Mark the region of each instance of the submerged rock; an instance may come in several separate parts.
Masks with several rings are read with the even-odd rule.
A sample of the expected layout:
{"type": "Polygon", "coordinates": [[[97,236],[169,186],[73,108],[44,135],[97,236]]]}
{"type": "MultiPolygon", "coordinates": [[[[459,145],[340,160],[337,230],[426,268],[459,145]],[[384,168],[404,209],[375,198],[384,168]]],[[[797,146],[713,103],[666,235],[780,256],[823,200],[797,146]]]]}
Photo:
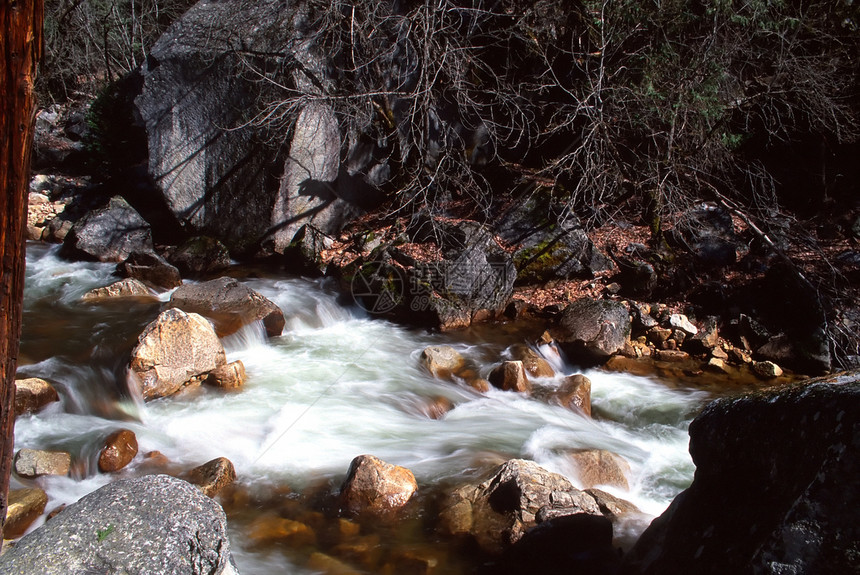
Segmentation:
{"type": "Polygon", "coordinates": [[[226,518],[221,507],[187,482],[164,475],[153,475],[137,479],[116,481],[86,496],[76,503],[69,506],[43,526],[22,538],[0,558],[0,575],[18,575],[26,573],[45,575],[67,575],[73,573],[123,573],[171,575],[235,575],[227,532],[226,518]]]}
{"type": "Polygon", "coordinates": [[[848,573],[856,571],[857,543],[860,539],[856,511],[860,506],[860,419],[860,374],[854,372],[712,401],[690,425],[690,452],[697,468],[694,481],[646,531],[625,559],[627,573],[658,574],[848,573]]]}
{"type": "Polygon", "coordinates": [[[626,474],[630,469],[630,465],[620,456],[605,450],[590,449],[570,452],[569,456],[576,466],[580,480],[586,489],[598,485],[609,485],[628,490],[629,486],[626,474]]]}
{"type": "Polygon", "coordinates": [[[210,323],[200,315],[173,308],[161,313],[156,320],[149,324],[139,338],[139,342],[131,354],[130,370],[140,378],[143,399],[150,400],[171,395],[185,386],[216,368],[226,363],[225,351],[210,323]]]}

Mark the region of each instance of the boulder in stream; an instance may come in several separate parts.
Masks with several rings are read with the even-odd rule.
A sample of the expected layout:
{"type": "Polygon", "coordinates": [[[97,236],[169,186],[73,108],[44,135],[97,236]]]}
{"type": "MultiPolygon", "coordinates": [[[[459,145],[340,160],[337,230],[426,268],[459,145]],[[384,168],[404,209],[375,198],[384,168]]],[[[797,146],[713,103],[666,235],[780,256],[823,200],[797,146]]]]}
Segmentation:
{"type": "Polygon", "coordinates": [[[171,575],[236,575],[227,534],[226,516],[220,506],[189,483],[166,475],[153,475],[136,479],[116,481],[86,496],[76,503],[69,506],[41,527],[22,538],[0,557],[0,575],[19,575],[23,573],[38,573],[42,575],[67,575],[73,573],[123,573],[171,575]]]}
{"type": "Polygon", "coordinates": [[[360,455],[352,461],[346,478],[341,488],[341,504],[346,511],[353,514],[369,513],[374,514],[381,514],[393,511],[406,505],[418,487],[414,476],[409,469],[387,463],[371,455],[360,455]]]}
{"type": "Polygon", "coordinates": [[[223,337],[239,330],[244,325],[261,319],[269,337],[281,336],[286,321],[283,312],[276,304],[254,290],[229,277],[223,277],[196,284],[186,284],[181,286],[172,294],[169,304],[190,313],[200,314],[212,320],[219,335],[223,337]]]}
{"type": "Polygon", "coordinates": [[[131,278],[127,278],[103,287],[93,289],[83,295],[82,300],[89,302],[96,302],[104,300],[127,297],[135,297],[156,299],[146,286],[141,281],[131,278]]]}
{"type": "Polygon", "coordinates": [[[150,226],[121,196],[112,197],[107,206],[90,212],[75,223],[66,237],[61,252],[65,257],[94,260],[105,262],[123,262],[133,252],[153,252],[153,247],[150,226]]]}
{"type": "Polygon", "coordinates": [[[577,409],[587,416],[591,417],[591,381],[585,376],[580,373],[565,377],[551,399],[570,409],[577,409]]]}
{"type": "Polygon", "coordinates": [[[144,331],[139,337],[139,342],[131,354],[130,370],[140,379],[142,394],[145,401],[171,395],[225,363],[225,351],[210,323],[200,315],[173,308],[160,314],[144,331]]]}
{"type": "Polygon", "coordinates": [[[173,288],[183,284],[179,270],[162,257],[154,253],[148,252],[133,252],[121,263],[117,267],[118,274],[144,282],[165,290],[173,288]]]}
{"type": "Polygon", "coordinates": [[[101,472],[108,473],[117,471],[127,466],[134,458],[138,452],[138,444],[136,436],[131,430],[125,429],[121,429],[113,432],[105,439],[104,444],[99,453],[98,462],[98,467],[101,472]]]}
{"type": "Polygon", "coordinates": [[[465,361],[461,354],[451,346],[430,346],[425,348],[420,357],[421,364],[435,377],[442,379],[447,379],[465,368],[465,361]]]}
{"type": "Polygon", "coordinates": [[[493,386],[504,391],[513,391],[525,393],[529,393],[533,387],[527,376],[524,365],[522,361],[506,361],[495,367],[490,373],[488,379],[493,386]]]}
{"type": "Polygon", "coordinates": [[[604,361],[610,356],[622,350],[629,339],[631,328],[631,321],[626,307],[618,302],[607,300],[597,300],[582,298],[572,303],[566,307],[552,332],[555,340],[571,358],[590,363],[604,361]]]}
{"type": "Polygon", "coordinates": [[[15,412],[16,416],[37,412],[51,403],[59,401],[59,396],[55,388],[48,382],[39,378],[26,378],[15,381],[15,412]]]}
{"type": "Polygon", "coordinates": [[[4,539],[14,539],[23,535],[26,531],[44,511],[48,501],[45,491],[39,488],[9,489],[8,498],[8,505],[4,527],[4,539]]]}
{"type": "Polygon", "coordinates": [[[214,497],[220,493],[224,488],[233,483],[236,478],[236,472],[234,466],[230,460],[223,457],[219,457],[192,469],[188,473],[187,478],[189,482],[199,487],[204,494],[209,497],[214,497]]]}
{"type": "Polygon", "coordinates": [[[71,456],[68,452],[58,451],[49,451],[29,449],[24,448],[19,450],[16,454],[14,460],[14,468],[16,473],[21,477],[30,479],[46,475],[58,475],[63,476],[68,475],[71,468],[71,456]]]}
{"type": "Polygon", "coordinates": [[[453,535],[469,535],[474,538],[483,550],[492,553],[499,553],[522,538],[525,533],[537,525],[539,512],[550,510],[563,510],[564,515],[572,515],[580,513],[601,516],[600,510],[593,496],[577,489],[563,476],[545,470],[532,461],[513,459],[499,466],[486,481],[479,484],[469,484],[454,490],[443,503],[440,519],[442,530],[453,535]]]}
{"type": "Polygon", "coordinates": [[[667,510],[643,533],[633,550],[625,557],[626,573],[671,575],[696,574],[856,573],[860,523],[856,520],[860,503],[860,429],[860,372],[851,372],[712,401],[690,425],[690,452],[697,469],[691,486],[675,498],[667,510]]]}

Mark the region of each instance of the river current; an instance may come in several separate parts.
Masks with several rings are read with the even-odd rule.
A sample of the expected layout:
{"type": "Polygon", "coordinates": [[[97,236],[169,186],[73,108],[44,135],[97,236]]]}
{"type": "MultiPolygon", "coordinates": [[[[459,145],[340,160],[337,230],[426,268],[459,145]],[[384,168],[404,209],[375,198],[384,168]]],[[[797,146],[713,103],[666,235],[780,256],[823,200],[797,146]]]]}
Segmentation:
{"type": "MultiPolygon", "coordinates": [[[[606,486],[605,490],[634,503],[648,515],[657,515],[691,482],[694,469],[687,450],[689,422],[711,395],[702,390],[643,377],[593,370],[583,372],[592,382],[593,418],[516,393],[494,390],[481,394],[464,385],[434,379],[418,364],[421,351],[429,345],[450,344],[479,366],[483,377],[507,355],[509,347],[539,335],[521,327],[496,325],[468,331],[442,334],[407,328],[371,316],[357,306],[348,304],[323,280],[241,273],[240,280],[278,304],[288,320],[282,336],[267,340],[259,324],[223,339],[228,361],[241,359],[249,376],[243,391],[231,393],[203,389],[142,404],[125,374],[129,353],[146,325],[160,312],[170,293],[161,294],[158,302],[124,301],[85,304],[80,298],[88,290],[114,282],[113,265],[60,260],[55,246],[33,243],[28,245],[23,329],[18,377],[41,377],[54,383],[62,400],[35,415],[20,417],[16,425],[15,448],[58,449],[71,452],[76,463],[70,477],[42,477],[37,482],[49,495],[48,511],[74,501],[114,479],[150,472],[141,454],[128,468],[115,475],[98,474],[95,463],[100,442],[113,429],[125,427],[136,433],[141,453],[161,451],[175,470],[186,470],[222,455],[234,463],[240,485],[259,491],[286,486],[295,491],[326,482],[337,487],[355,456],[367,453],[414,471],[420,491],[482,475],[504,459],[526,457],[582,486],[566,451],[581,448],[606,449],[622,456],[630,465],[628,490],[606,486]],[[426,404],[437,397],[447,398],[455,407],[437,420],[426,416],[426,404]]],[[[245,575],[276,573],[310,573],[276,548],[254,546],[247,540],[242,521],[231,522],[231,540],[239,571],[245,575]]],[[[563,376],[582,372],[559,356],[547,354],[560,376],[536,380],[534,385],[549,389],[560,384],[563,376]]],[[[13,488],[26,483],[13,477],[13,488]]]]}

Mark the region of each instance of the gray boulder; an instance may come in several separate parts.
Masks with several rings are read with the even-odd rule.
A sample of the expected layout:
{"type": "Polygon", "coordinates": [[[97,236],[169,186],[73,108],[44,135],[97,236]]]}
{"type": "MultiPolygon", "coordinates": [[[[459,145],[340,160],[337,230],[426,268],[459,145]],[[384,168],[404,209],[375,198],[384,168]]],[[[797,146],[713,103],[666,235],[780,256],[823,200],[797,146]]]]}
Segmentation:
{"type": "Polygon", "coordinates": [[[283,253],[300,226],[311,222],[325,233],[335,232],[356,209],[355,190],[339,177],[341,137],[336,116],[326,104],[314,103],[271,109],[266,106],[289,96],[251,70],[283,65],[283,74],[276,81],[293,86],[304,95],[317,95],[330,88],[328,57],[313,43],[312,18],[306,3],[266,0],[250,3],[238,0],[216,2],[198,2],[167,30],[152,48],[140,72],[143,81],[134,102],[147,139],[149,175],[174,216],[187,232],[217,237],[235,256],[252,255],[264,244],[267,252],[283,253]],[[267,126],[253,120],[264,117],[273,121],[267,126]],[[289,54],[289,60],[274,58],[274,54],[289,54]],[[284,133],[291,133],[290,141],[282,142],[284,133]]]}
{"type": "Polygon", "coordinates": [[[107,206],[89,212],[74,224],[65,239],[61,253],[65,257],[95,260],[106,262],[122,262],[133,252],[153,252],[153,247],[150,226],[123,198],[116,196],[111,198],[107,206]]]}
{"type": "Polygon", "coordinates": [[[82,573],[112,573],[134,575],[156,574],[163,575],[232,575],[237,573],[232,561],[225,515],[220,506],[187,482],[164,475],[156,475],[114,482],[88,495],[66,508],[43,526],[24,537],[0,556],[0,575],[64,575],[82,573]]]}
{"type": "Polygon", "coordinates": [[[175,249],[168,256],[169,261],[182,273],[197,276],[207,274],[213,274],[227,269],[231,263],[229,251],[221,242],[214,238],[206,236],[194,236],[175,249]]]}
{"type": "Polygon", "coordinates": [[[607,300],[595,300],[583,298],[569,304],[562,313],[556,325],[551,331],[556,341],[572,359],[588,362],[604,361],[610,356],[622,350],[629,339],[631,330],[631,321],[626,307],[618,302],[607,300]]]}
{"type": "Polygon", "coordinates": [[[126,260],[117,266],[117,273],[128,278],[132,278],[162,289],[171,289],[183,284],[179,270],[162,257],[154,253],[144,252],[132,252],[126,260]]]}
{"type": "Polygon", "coordinates": [[[643,534],[632,551],[625,558],[628,573],[657,574],[716,574],[855,573],[860,532],[856,511],[860,506],[860,456],[860,373],[853,372],[713,401],[690,425],[690,452],[697,469],[694,481],[643,534]]]}

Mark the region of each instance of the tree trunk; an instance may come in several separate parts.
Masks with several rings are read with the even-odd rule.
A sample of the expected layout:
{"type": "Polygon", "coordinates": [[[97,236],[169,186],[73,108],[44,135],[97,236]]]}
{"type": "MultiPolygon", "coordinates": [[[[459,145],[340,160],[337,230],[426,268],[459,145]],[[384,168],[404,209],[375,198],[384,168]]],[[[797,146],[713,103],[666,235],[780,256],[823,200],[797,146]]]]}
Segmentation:
{"type": "Polygon", "coordinates": [[[21,325],[25,254],[24,228],[26,220],[27,196],[34,111],[33,83],[42,46],[43,0],[0,0],[0,469],[0,545],[7,507],[8,488],[13,448],[15,377],[21,325]]]}

